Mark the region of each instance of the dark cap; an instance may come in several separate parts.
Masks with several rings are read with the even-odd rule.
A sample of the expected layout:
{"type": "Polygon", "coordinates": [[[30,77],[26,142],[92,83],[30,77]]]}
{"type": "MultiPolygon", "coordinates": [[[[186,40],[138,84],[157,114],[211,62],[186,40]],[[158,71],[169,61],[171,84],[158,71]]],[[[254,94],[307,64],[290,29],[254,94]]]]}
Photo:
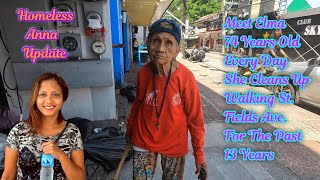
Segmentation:
{"type": "Polygon", "coordinates": [[[167,19],[160,19],[158,20],[152,24],[149,30],[149,33],[148,38],[152,36],[152,35],[157,33],[166,32],[172,34],[174,36],[178,43],[180,43],[181,35],[181,33],[180,26],[175,23],[175,21],[167,19]]]}

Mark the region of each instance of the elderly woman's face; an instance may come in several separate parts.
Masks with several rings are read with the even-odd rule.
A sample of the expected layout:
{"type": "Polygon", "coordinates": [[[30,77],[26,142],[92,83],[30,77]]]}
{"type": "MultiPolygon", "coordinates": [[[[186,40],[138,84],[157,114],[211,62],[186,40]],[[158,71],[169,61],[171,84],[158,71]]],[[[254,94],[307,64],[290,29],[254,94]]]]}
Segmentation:
{"type": "Polygon", "coordinates": [[[161,32],[163,33],[157,33],[153,35],[152,35],[148,41],[148,53],[150,57],[151,61],[157,64],[161,64],[163,65],[169,63],[174,59],[176,58],[179,52],[179,47],[178,43],[173,35],[169,34],[171,33],[161,32]]]}

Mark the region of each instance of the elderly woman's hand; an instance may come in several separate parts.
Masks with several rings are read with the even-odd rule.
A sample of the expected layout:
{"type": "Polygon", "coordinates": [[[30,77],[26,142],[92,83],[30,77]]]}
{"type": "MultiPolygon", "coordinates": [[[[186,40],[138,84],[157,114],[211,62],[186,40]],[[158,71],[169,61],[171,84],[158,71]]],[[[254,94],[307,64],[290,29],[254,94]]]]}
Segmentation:
{"type": "Polygon", "coordinates": [[[43,151],[43,153],[48,154],[52,154],[54,158],[60,161],[60,158],[64,155],[66,154],[52,141],[53,142],[46,142],[41,145],[40,150],[41,151],[43,151]]]}
{"type": "Polygon", "coordinates": [[[196,164],[196,170],[195,174],[199,175],[201,170],[202,167],[204,169],[206,173],[205,180],[208,180],[208,171],[206,163],[202,164],[196,164]]]}

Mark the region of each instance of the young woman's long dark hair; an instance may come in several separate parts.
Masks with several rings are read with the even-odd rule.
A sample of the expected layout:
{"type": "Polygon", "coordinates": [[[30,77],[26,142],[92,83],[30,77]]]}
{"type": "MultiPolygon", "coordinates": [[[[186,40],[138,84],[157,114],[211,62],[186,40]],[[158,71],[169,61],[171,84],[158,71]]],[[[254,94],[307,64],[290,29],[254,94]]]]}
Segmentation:
{"type": "MultiPolygon", "coordinates": [[[[63,78],[54,73],[45,73],[41,75],[34,81],[34,83],[32,89],[32,94],[30,99],[29,110],[29,116],[26,121],[31,127],[33,133],[38,133],[42,125],[41,117],[41,113],[37,107],[36,102],[38,95],[41,83],[45,80],[52,80],[50,79],[56,80],[59,85],[61,88],[63,96],[63,100],[64,102],[67,100],[68,96],[68,87],[63,78]]],[[[60,109],[58,116],[58,123],[60,123],[65,120],[60,109]]]]}

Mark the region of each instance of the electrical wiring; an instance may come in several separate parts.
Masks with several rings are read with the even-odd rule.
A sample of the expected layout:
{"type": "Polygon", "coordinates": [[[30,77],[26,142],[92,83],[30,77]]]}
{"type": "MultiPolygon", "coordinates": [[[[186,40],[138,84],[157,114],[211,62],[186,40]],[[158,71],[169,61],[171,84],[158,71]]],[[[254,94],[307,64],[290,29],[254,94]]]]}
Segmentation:
{"type": "Polygon", "coordinates": [[[0,37],[5,48],[8,53],[9,54],[10,54],[8,49],[3,39],[2,33],[0,29],[0,37]]]}
{"type": "MultiPolygon", "coordinates": [[[[20,108],[20,107],[15,105],[13,101],[11,96],[9,95],[7,96],[11,98],[10,99],[11,103],[14,108],[20,108]]],[[[19,94],[19,98],[22,102],[22,99],[20,95],[19,94]]]]}
{"type": "MultiPolygon", "coordinates": [[[[16,91],[19,107],[14,106],[13,102],[12,101],[12,97],[9,95],[10,98],[12,103],[13,107],[21,109],[20,110],[21,115],[22,113],[23,99],[22,99],[20,94],[19,93],[18,85],[16,83],[16,87],[14,88],[9,87],[6,81],[5,75],[5,71],[8,63],[10,59],[10,56],[9,56],[6,61],[3,68],[2,75],[5,86],[10,90],[16,91]]],[[[8,54],[10,54],[9,50],[6,45],[3,38],[1,30],[0,31],[0,38],[8,54]]]]}
{"type": "Polygon", "coordinates": [[[10,59],[10,57],[8,57],[3,68],[2,75],[5,86],[10,90],[16,90],[17,88],[17,86],[14,88],[9,87],[9,86],[6,81],[5,74],[6,67],[8,62],[10,59]]]}

